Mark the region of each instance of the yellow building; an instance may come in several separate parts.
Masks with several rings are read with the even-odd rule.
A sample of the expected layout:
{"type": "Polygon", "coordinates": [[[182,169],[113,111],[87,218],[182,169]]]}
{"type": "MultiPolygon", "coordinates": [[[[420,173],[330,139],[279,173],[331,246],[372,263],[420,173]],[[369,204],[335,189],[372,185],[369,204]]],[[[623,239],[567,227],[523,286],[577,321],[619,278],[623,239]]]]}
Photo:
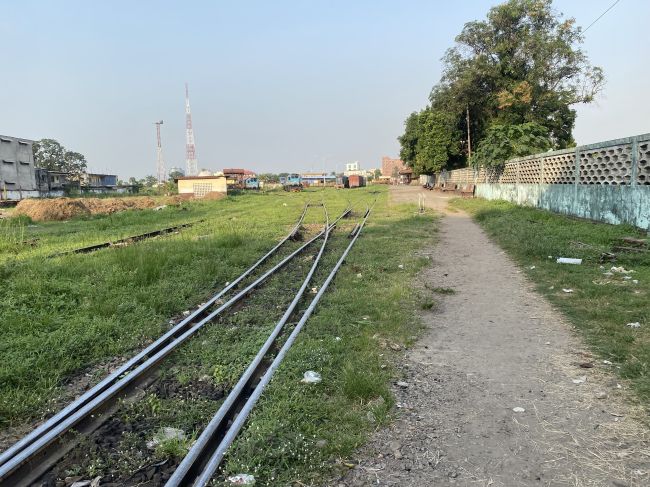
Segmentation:
{"type": "Polygon", "coordinates": [[[227,194],[227,184],[226,179],[223,175],[217,176],[212,175],[210,176],[194,176],[180,177],[176,179],[179,195],[191,195],[196,198],[202,198],[208,195],[227,194]]]}

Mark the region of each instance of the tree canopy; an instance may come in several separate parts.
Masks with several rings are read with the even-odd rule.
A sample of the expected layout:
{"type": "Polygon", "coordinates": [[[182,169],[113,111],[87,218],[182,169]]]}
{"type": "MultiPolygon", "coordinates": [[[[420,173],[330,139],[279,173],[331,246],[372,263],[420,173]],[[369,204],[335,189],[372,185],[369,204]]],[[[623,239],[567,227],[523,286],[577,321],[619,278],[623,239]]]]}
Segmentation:
{"type": "Polygon", "coordinates": [[[60,171],[70,173],[77,176],[86,170],[87,163],[84,155],[73,151],[69,151],[57,141],[53,139],[41,139],[33,144],[33,151],[35,166],[54,171],[60,171]]]}
{"type": "Polygon", "coordinates": [[[507,133],[523,138],[511,145],[512,156],[543,147],[559,149],[575,145],[572,134],[576,115],[574,104],[592,102],[605,83],[602,69],[591,65],[580,45],[583,41],[582,30],[572,18],[565,18],[553,9],[551,0],[509,0],[490,9],[485,20],[468,22],[456,38],[456,44],[447,51],[443,59],[444,66],[442,79],[430,92],[430,106],[418,113],[411,114],[405,122],[405,133],[399,137],[402,159],[417,172],[422,167],[452,167],[457,153],[467,164],[469,151],[468,130],[480,164],[495,165],[485,159],[492,154],[505,154],[502,145],[491,150],[488,144],[503,143],[502,137],[507,133]],[[425,121],[420,119],[426,112],[425,121]]]}

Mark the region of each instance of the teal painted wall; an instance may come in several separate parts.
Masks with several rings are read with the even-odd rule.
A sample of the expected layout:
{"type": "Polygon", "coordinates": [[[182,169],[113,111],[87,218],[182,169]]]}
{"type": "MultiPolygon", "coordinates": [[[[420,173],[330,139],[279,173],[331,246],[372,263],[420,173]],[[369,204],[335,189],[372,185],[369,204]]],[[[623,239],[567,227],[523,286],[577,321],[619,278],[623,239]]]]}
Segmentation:
{"type": "Polygon", "coordinates": [[[581,217],[613,224],[628,223],[643,229],[650,231],[650,187],[637,185],[618,185],[532,184],[488,184],[484,183],[476,185],[476,196],[492,200],[500,199],[523,205],[536,207],[564,214],[581,217]]]}

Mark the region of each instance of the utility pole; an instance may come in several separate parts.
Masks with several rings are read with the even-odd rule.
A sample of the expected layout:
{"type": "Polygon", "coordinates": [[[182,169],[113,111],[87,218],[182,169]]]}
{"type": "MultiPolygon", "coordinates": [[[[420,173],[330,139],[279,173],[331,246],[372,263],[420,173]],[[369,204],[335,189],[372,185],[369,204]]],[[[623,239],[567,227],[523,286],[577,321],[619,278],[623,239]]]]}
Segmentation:
{"type": "Polygon", "coordinates": [[[469,107],[467,104],[466,111],[467,135],[468,147],[468,164],[471,160],[471,143],[470,124],[470,120],[469,107]]]}
{"type": "Polygon", "coordinates": [[[195,145],[192,121],[189,98],[188,84],[185,82],[185,100],[186,122],[186,176],[196,176],[198,173],[198,164],[196,156],[195,145]]]}
{"type": "Polygon", "coordinates": [[[166,179],[166,171],[163,156],[161,140],[161,131],[160,127],[163,123],[163,120],[159,120],[161,121],[155,122],[156,127],[157,147],[157,175],[158,185],[160,186],[165,183],[166,179]]]}

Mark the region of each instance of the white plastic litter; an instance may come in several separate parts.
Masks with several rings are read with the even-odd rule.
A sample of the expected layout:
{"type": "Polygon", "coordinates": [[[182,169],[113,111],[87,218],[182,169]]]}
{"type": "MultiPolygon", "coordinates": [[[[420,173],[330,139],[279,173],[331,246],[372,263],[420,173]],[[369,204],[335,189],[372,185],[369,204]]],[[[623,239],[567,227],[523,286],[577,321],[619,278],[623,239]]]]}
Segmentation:
{"type": "Polygon", "coordinates": [[[577,378],[572,380],[572,381],[574,384],[578,384],[585,383],[587,378],[586,376],[582,376],[577,378]]]}
{"type": "Polygon", "coordinates": [[[565,293],[572,293],[574,292],[573,289],[568,288],[564,288],[561,290],[565,293]]]}
{"type": "Polygon", "coordinates": [[[512,410],[517,413],[520,413],[525,412],[525,409],[522,407],[514,407],[512,410]]]}
{"type": "Polygon", "coordinates": [[[641,326],[639,322],[629,322],[631,323],[627,323],[626,326],[632,328],[640,328],[640,326],[641,326]]]}
{"type": "Polygon", "coordinates": [[[190,311],[188,310],[184,311],[182,313],[183,316],[188,316],[190,315],[190,311]]]}
{"type": "Polygon", "coordinates": [[[530,266],[530,270],[533,270],[537,267],[533,265],[534,266],[530,266]]]}
{"type": "Polygon", "coordinates": [[[631,276],[627,275],[623,276],[623,279],[626,280],[631,280],[632,278],[631,276]]]}
{"type": "Polygon", "coordinates": [[[633,284],[638,284],[639,281],[635,279],[633,280],[632,281],[633,284]]]}
{"type": "Polygon", "coordinates": [[[571,264],[578,265],[582,264],[582,259],[576,258],[571,258],[559,257],[556,259],[556,263],[563,264],[571,264]]]}
{"type": "Polygon", "coordinates": [[[404,381],[399,381],[395,384],[398,386],[402,388],[406,388],[408,387],[408,383],[404,381]]]}
{"type": "Polygon", "coordinates": [[[163,427],[155,434],[152,440],[147,442],[147,447],[152,449],[160,444],[165,441],[172,440],[185,440],[187,435],[181,430],[176,428],[168,427],[163,427]]]}
{"type": "Polygon", "coordinates": [[[237,474],[239,475],[232,476],[227,478],[228,482],[229,482],[233,485],[244,485],[242,486],[250,485],[254,485],[256,481],[253,475],[247,474],[237,474]]]}
{"type": "Polygon", "coordinates": [[[613,266],[610,270],[615,273],[628,274],[632,273],[635,271],[633,270],[626,270],[623,266],[617,267],[613,266]]]}
{"type": "Polygon", "coordinates": [[[321,382],[322,379],[320,374],[314,371],[306,371],[301,382],[306,383],[317,383],[321,382]]]}
{"type": "Polygon", "coordinates": [[[283,203],[283,207],[284,205],[286,208],[287,204],[288,203],[283,203]]]}
{"type": "Polygon", "coordinates": [[[362,274],[360,273],[358,273],[357,276],[357,278],[362,278],[362,274]]]}
{"type": "Polygon", "coordinates": [[[612,365],[612,362],[608,360],[603,360],[603,364],[608,365],[612,365]]]}
{"type": "Polygon", "coordinates": [[[402,269],[405,267],[401,264],[397,266],[399,267],[398,268],[402,269]]]}
{"type": "Polygon", "coordinates": [[[154,207],[153,210],[155,211],[159,211],[167,207],[167,205],[159,205],[161,206],[154,207]]]}
{"type": "Polygon", "coordinates": [[[341,341],[341,337],[337,337],[339,336],[335,337],[335,341],[341,341]]]}

